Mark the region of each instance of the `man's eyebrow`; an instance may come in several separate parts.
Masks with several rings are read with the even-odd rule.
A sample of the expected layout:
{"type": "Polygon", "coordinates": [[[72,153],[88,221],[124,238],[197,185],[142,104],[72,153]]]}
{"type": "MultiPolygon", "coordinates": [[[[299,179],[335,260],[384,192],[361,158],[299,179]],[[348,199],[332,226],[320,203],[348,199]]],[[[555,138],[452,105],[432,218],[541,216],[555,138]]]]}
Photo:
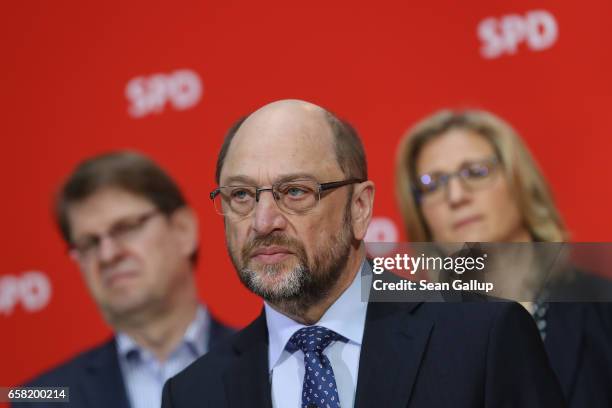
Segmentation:
{"type": "Polygon", "coordinates": [[[288,182],[289,181],[302,180],[306,179],[307,180],[315,180],[316,182],[317,178],[312,174],[310,173],[293,173],[289,174],[283,175],[278,178],[277,177],[276,183],[288,182]]]}
{"type": "MultiPolygon", "coordinates": [[[[301,180],[305,179],[310,180],[318,180],[313,174],[309,173],[290,173],[279,176],[275,179],[274,183],[279,183],[297,180],[301,180]]],[[[253,178],[246,176],[242,175],[230,176],[226,181],[224,185],[230,185],[238,183],[240,185],[257,186],[258,184],[253,178]]]]}
{"type": "Polygon", "coordinates": [[[227,179],[224,184],[225,185],[232,185],[232,183],[238,183],[238,185],[242,185],[255,186],[256,184],[255,180],[249,177],[240,175],[235,175],[237,176],[232,176],[227,179]]]}
{"type": "MultiPolygon", "coordinates": [[[[158,212],[162,214],[164,213],[160,210],[153,207],[147,212],[142,212],[130,214],[130,213],[124,215],[116,219],[105,229],[109,232],[113,230],[114,228],[137,221],[145,215],[158,212]]],[[[82,234],[79,238],[75,236],[76,239],[73,241],[80,240],[81,238],[85,239],[98,238],[100,234],[92,232],[82,234]]]]}

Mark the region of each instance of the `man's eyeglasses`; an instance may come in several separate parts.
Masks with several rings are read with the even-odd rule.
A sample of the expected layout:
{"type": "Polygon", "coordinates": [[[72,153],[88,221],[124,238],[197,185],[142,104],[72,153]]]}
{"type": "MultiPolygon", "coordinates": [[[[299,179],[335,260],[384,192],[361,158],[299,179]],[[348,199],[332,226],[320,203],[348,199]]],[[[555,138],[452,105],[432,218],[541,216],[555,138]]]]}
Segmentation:
{"type": "Polygon", "coordinates": [[[363,182],[364,180],[354,178],[346,180],[324,183],[308,179],[302,179],[275,183],[269,188],[261,188],[254,186],[239,185],[221,186],[211,192],[210,197],[214,204],[216,211],[222,215],[246,217],[251,214],[259,200],[261,192],[270,191],[280,210],[288,214],[303,214],[314,208],[320,200],[323,192],[338,188],[346,185],[363,182]]]}
{"type": "Polygon", "coordinates": [[[419,175],[414,190],[418,202],[422,202],[428,200],[436,201],[443,198],[445,190],[452,178],[457,177],[462,181],[464,187],[470,190],[476,190],[488,186],[499,164],[499,160],[495,157],[484,159],[483,160],[466,162],[456,171],[451,173],[439,172],[428,173],[419,175]]]}
{"type": "Polygon", "coordinates": [[[101,243],[104,238],[107,237],[113,240],[115,244],[124,245],[137,237],[147,222],[160,213],[158,208],[137,216],[126,218],[118,221],[110,227],[107,233],[96,235],[92,235],[86,236],[75,241],[70,244],[70,252],[75,255],[82,261],[88,261],[98,256],[101,243]]]}

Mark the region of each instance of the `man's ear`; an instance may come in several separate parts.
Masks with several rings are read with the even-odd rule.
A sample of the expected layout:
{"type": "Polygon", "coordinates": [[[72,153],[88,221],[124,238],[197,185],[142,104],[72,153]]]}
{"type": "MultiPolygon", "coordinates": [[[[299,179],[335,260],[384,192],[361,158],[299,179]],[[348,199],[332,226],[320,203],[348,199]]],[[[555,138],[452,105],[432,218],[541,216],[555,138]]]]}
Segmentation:
{"type": "Polygon", "coordinates": [[[197,249],[199,244],[198,223],[197,215],[195,214],[194,210],[186,206],[175,210],[171,217],[171,220],[174,231],[178,239],[181,253],[188,257],[192,255],[197,249]]]}
{"type": "Polygon", "coordinates": [[[355,185],[352,198],[351,210],[353,234],[356,240],[363,240],[366,234],[370,221],[372,217],[375,191],[375,184],[369,180],[355,185]]]}

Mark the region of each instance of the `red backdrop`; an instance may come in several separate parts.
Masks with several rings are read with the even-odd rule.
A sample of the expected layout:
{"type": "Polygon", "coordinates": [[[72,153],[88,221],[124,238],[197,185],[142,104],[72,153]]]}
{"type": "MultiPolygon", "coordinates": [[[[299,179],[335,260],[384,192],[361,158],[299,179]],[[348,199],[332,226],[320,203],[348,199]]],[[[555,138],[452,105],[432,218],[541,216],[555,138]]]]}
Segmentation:
{"type": "Polygon", "coordinates": [[[369,158],[371,178],[377,183],[376,221],[371,232],[376,239],[403,240],[393,193],[393,165],[396,145],[404,131],[419,118],[445,106],[470,106],[490,109],[510,121],[525,138],[552,185],[559,206],[576,241],[611,241],[612,231],[610,176],[612,65],[610,16],[612,3],[607,0],[574,2],[518,1],[509,2],[439,0],[421,3],[395,2],[313,1],[307,2],[226,0],[222,2],[153,2],[149,1],[71,2],[46,1],[6,2],[1,6],[3,152],[1,163],[3,265],[0,271],[0,385],[16,384],[105,338],[110,333],[90,299],[75,266],[70,261],[49,213],[52,193],[77,162],[90,155],[118,148],[138,149],[152,156],[178,180],[202,220],[202,261],[198,271],[200,293],[214,313],[229,324],[244,325],[257,314],[261,302],[242,288],[225,254],[222,221],[209,204],[208,193],[214,186],[214,161],[224,133],[233,120],[274,99],[299,97],[325,106],[354,123],[363,136],[369,158]]]}

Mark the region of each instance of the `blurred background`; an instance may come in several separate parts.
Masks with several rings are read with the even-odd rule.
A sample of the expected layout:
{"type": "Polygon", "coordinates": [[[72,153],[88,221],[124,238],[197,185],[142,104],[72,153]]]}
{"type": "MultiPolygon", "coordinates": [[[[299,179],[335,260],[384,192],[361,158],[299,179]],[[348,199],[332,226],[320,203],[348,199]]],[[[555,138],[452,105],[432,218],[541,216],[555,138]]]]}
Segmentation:
{"type": "Polygon", "coordinates": [[[284,98],[302,98],[324,106],[353,123],[364,138],[371,178],[377,185],[375,215],[368,234],[369,241],[406,241],[395,202],[393,174],[396,146],[403,133],[419,119],[442,107],[473,107],[491,110],[511,123],[524,138],[552,186],[556,200],[575,241],[612,241],[611,137],[612,73],[611,24],[612,2],[601,0],[574,2],[524,1],[465,1],[437,0],[429,2],[279,1],[253,2],[244,0],[151,2],[152,1],[104,2],[49,1],[5,2],[0,6],[2,66],[2,157],[0,171],[2,194],[2,267],[0,271],[0,385],[15,385],[111,335],[100,316],[62,242],[51,215],[52,196],[62,181],[78,162],[91,155],[118,149],[137,149],[152,157],[178,181],[201,219],[201,260],[197,273],[201,296],[215,316],[227,323],[242,327],[259,313],[260,301],[241,286],[226,254],[222,220],[214,211],[207,194],[214,188],[214,166],[223,135],[234,120],[268,102],[284,98]]]}

